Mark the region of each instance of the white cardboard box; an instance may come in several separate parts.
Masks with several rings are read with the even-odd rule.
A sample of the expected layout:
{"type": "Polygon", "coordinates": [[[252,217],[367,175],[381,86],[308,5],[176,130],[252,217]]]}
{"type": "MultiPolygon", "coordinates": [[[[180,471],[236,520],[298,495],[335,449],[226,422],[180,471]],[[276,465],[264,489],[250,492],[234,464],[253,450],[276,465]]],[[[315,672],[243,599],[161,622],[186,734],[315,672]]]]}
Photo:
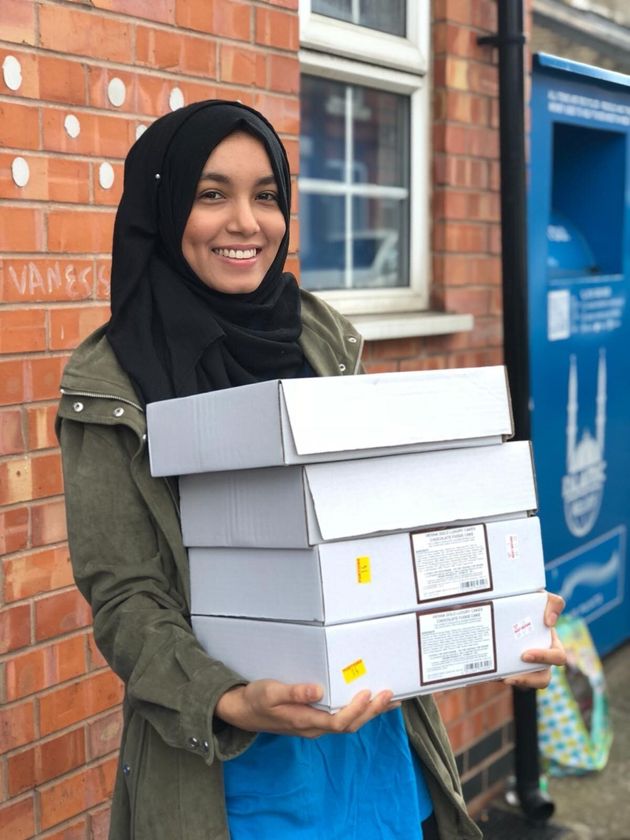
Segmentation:
{"type": "Polygon", "coordinates": [[[545,585],[544,561],[539,520],[535,516],[513,520],[328,543],[306,549],[189,548],[192,614],[249,617],[332,624],[471,602],[543,589],[545,585]]]}
{"type": "Polygon", "coordinates": [[[220,660],[249,680],[269,678],[289,683],[312,682],[323,685],[324,695],[318,706],[333,710],[345,705],[362,689],[370,689],[373,693],[390,688],[398,699],[537,669],[539,665],[528,665],[519,658],[525,649],[550,647],[550,632],[543,621],[547,593],[537,592],[462,606],[419,613],[414,612],[363,621],[327,626],[222,617],[193,616],[193,630],[210,657],[220,660]]]}
{"type": "Polygon", "coordinates": [[[149,404],[147,408],[148,438],[152,474],[158,476],[339,460],[448,447],[502,442],[514,433],[505,367],[488,367],[341,377],[320,377],[270,381],[149,404]]]}
{"type": "Polygon", "coordinates": [[[537,503],[531,448],[529,442],[510,442],[504,444],[326,463],[182,476],[179,483],[184,544],[188,546],[225,546],[287,548],[304,548],[324,542],[382,533],[417,530],[425,527],[512,517],[536,511],[537,503]]]}

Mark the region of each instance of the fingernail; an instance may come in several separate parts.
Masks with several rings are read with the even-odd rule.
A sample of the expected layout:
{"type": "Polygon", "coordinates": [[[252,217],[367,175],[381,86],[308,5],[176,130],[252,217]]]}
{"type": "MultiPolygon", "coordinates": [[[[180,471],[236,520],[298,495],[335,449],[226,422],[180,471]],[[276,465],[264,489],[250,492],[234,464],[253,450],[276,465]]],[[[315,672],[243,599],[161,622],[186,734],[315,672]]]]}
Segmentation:
{"type": "Polygon", "coordinates": [[[558,614],[556,613],[552,613],[549,617],[549,626],[554,626],[556,623],[558,619],[558,614]]]}
{"type": "Polygon", "coordinates": [[[531,662],[535,661],[535,656],[532,654],[528,653],[524,653],[522,656],[522,660],[526,662],[531,662]]]}

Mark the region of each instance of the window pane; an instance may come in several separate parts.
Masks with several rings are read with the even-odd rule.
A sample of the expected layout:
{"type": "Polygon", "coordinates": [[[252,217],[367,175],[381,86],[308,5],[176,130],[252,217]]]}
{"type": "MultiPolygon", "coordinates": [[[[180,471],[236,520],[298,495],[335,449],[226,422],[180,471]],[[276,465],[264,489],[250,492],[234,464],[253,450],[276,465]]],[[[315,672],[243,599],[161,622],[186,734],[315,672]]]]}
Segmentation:
{"type": "Polygon", "coordinates": [[[336,19],[352,22],[356,24],[380,31],[403,37],[406,35],[406,0],[312,0],[312,11],[336,19]]]}
{"type": "Polygon", "coordinates": [[[409,101],[407,97],[363,87],[354,87],[352,107],[354,148],[353,181],[363,183],[376,183],[389,186],[406,186],[408,182],[409,136],[409,101]]]}
{"type": "Polygon", "coordinates": [[[357,289],[408,286],[408,262],[409,245],[408,238],[408,200],[375,199],[359,197],[353,200],[352,225],[353,223],[352,250],[353,263],[352,274],[352,287],[357,289]]]}
{"type": "Polygon", "coordinates": [[[352,0],[312,0],[312,11],[316,13],[342,20],[352,22],[353,18],[352,11],[353,4],[352,0]]]}
{"type": "Polygon", "coordinates": [[[352,203],[351,239],[347,243],[346,200],[343,196],[304,194],[300,200],[300,237],[301,283],[306,289],[318,291],[340,289],[368,289],[408,286],[409,220],[408,200],[353,198],[352,203]]]}
{"type": "Polygon", "coordinates": [[[308,76],[302,76],[301,113],[300,170],[301,177],[315,178],[329,180],[344,180],[345,142],[345,85],[341,83],[308,76]]]}
{"type": "Polygon", "coordinates": [[[360,18],[359,23],[364,26],[403,37],[406,35],[406,4],[405,0],[360,0],[360,18]]]}
{"type": "Polygon", "coordinates": [[[345,287],[345,200],[343,196],[331,196],[315,194],[302,194],[300,198],[300,254],[301,268],[300,277],[301,283],[306,289],[319,291],[345,287]]]}
{"type": "Polygon", "coordinates": [[[409,158],[410,154],[409,97],[371,88],[304,76],[302,86],[302,120],[300,186],[300,248],[303,286],[315,290],[383,288],[409,285],[409,158]]]}

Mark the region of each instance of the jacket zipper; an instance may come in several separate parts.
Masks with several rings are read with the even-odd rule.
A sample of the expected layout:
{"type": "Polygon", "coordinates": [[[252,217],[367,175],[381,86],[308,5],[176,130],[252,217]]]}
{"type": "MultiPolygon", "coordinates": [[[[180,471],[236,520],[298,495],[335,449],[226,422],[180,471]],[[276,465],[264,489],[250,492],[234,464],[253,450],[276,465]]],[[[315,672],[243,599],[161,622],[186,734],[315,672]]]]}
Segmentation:
{"type": "Polygon", "coordinates": [[[66,396],[71,396],[108,399],[124,403],[130,405],[145,414],[143,407],[138,404],[128,399],[116,395],[82,391],[67,390],[63,388],[60,388],[61,393],[66,396]]]}

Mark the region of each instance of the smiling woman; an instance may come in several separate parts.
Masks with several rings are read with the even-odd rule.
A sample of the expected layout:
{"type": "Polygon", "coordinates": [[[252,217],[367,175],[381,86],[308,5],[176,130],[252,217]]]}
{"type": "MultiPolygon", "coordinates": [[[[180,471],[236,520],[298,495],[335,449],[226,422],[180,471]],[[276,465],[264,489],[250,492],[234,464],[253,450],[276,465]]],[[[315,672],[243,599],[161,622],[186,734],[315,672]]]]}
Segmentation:
{"type": "Polygon", "coordinates": [[[268,157],[263,144],[252,136],[238,131],[223,140],[209,156],[198,184],[196,197],[182,237],[182,252],[189,265],[199,278],[210,288],[220,292],[235,293],[249,293],[257,289],[273,262],[286,231],[286,223],[278,202],[278,190],[268,157]]]}
{"type": "MultiPolygon", "coordinates": [[[[480,833],[467,814],[452,752],[430,695],[394,704],[392,691],[362,692],[334,715],[312,707],[323,696],[320,685],[247,679],[206,654],[191,630],[190,572],[179,519],[177,479],[154,478],[150,473],[145,412],[146,403],[277,378],[337,375],[359,372],[361,339],[349,322],[299,286],[286,270],[291,179],[285,149],[265,117],[240,103],[199,102],[156,120],[133,146],[126,160],[124,191],[117,213],[112,250],[112,319],[77,348],[64,374],[57,426],[62,449],[70,551],[76,583],[92,607],[95,639],[104,657],[125,683],[124,726],[112,811],[110,840],[284,840],[360,837],[369,840],[457,838],[475,840],[480,833]]],[[[536,660],[549,665],[558,651],[533,651],[536,660]]],[[[207,432],[220,438],[223,429],[218,425],[207,432]]]]}

